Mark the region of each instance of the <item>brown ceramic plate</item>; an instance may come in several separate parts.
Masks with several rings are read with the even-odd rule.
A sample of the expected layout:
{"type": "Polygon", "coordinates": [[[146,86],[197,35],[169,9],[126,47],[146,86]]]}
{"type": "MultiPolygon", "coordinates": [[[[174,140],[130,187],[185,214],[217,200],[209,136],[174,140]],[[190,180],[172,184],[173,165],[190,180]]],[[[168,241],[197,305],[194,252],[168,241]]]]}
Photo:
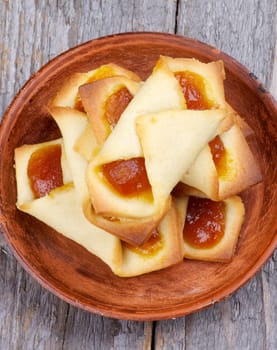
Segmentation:
{"type": "Polygon", "coordinates": [[[72,49],[52,60],[30,79],[15,98],[5,114],[1,128],[0,139],[1,156],[0,161],[0,195],[1,223],[5,235],[19,261],[42,285],[69,303],[87,310],[107,316],[123,319],[146,320],[171,318],[185,315],[207,306],[228,296],[252,277],[270,256],[277,244],[277,221],[276,217],[277,187],[277,107],[272,97],[250,72],[233,59],[220,51],[195,40],[167,34],[151,33],[128,33],[97,39],[72,49]],[[239,241],[237,252],[232,262],[228,264],[186,261],[170,268],[138,277],[125,279],[114,276],[107,266],[80,246],[65,238],[32,217],[16,210],[16,188],[13,161],[14,148],[25,143],[36,143],[55,138],[59,135],[57,127],[45,109],[46,103],[55,93],[64,79],[73,72],[90,70],[104,63],[114,62],[134,71],[143,78],[147,77],[160,54],[176,57],[194,57],[205,62],[221,59],[224,61],[227,75],[226,84],[226,99],[247,121],[256,133],[249,142],[255,153],[263,174],[263,182],[242,193],[246,208],[246,216],[239,241]]]}

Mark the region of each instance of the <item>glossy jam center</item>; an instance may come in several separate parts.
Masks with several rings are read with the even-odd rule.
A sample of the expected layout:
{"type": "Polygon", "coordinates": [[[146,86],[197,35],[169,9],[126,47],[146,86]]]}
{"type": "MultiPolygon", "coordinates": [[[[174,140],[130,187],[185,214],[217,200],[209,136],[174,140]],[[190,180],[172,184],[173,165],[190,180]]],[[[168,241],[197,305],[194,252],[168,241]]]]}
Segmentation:
{"type": "Polygon", "coordinates": [[[119,90],[111,95],[107,100],[104,107],[105,111],[105,117],[110,126],[114,127],[117,123],[121,115],[131,100],[132,100],[133,96],[126,87],[124,87],[119,90]]]}
{"type": "Polygon", "coordinates": [[[137,158],[133,158],[126,160],[120,160],[109,163],[102,165],[102,173],[106,179],[116,191],[122,195],[127,196],[137,195],[138,194],[149,191],[151,187],[146,172],[144,158],[139,157],[137,158]]]}
{"type": "Polygon", "coordinates": [[[222,238],[224,234],[225,226],[225,202],[216,202],[209,199],[198,198],[194,197],[190,197],[187,212],[183,235],[184,235],[184,240],[190,245],[195,248],[210,248],[216,245],[222,238]]]}
{"type": "Polygon", "coordinates": [[[225,148],[223,143],[220,137],[216,136],[213,140],[209,142],[209,146],[212,154],[213,160],[219,177],[225,174],[226,170],[226,157],[227,157],[225,148]]]}
{"type": "Polygon", "coordinates": [[[27,173],[29,178],[31,188],[36,199],[44,196],[54,189],[63,185],[63,178],[61,164],[61,145],[52,145],[50,146],[42,147],[34,152],[31,156],[28,163],[27,173]]]}
{"type": "Polygon", "coordinates": [[[195,73],[188,71],[184,71],[180,72],[175,72],[175,76],[179,82],[187,104],[187,109],[198,110],[205,110],[213,108],[213,103],[208,98],[206,94],[206,90],[204,82],[202,77],[195,73]]]}
{"type": "Polygon", "coordinates": [[[149,239],[143,244],[139,246],[133,246],[125,242],[123,244],[128,248],[138,254],[146,256],[151,256],[155,254],[162,248],[163,244],[163,240],[161,236],[161,235],[157,229],[154,229],[149,239]]]}

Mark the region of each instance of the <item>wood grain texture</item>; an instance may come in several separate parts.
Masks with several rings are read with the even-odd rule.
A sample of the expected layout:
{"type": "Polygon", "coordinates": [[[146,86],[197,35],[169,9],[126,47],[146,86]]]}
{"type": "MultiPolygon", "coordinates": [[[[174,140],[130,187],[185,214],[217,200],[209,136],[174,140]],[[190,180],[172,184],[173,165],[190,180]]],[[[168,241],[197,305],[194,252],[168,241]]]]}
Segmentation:
{"type": "MultiPolygon", "coordinates": [[[[198,0],[122,1],[56,1],[0,0],[0,115],[5,110],[14,95],[29,77],[50,59],[65,50],[79,43],[111,33],[140,30],[174,32],[176,28],[178,34],[184,34],[214,45],[238,59],[259,77],[277,97],[276,30],[276,1],[264,0],[204,1],[198,0]]],[[[1,233],[0,236],[0,330],[0,349],[151,349],[152,323],[120,321],[93,315],[68,305],[39,286],[21,267],[15,260],[1,233]]],[[[201,312],[175,320],[155,322],[152,345],[156,349],[267,349],[272,350],[277,348],[277,253],[275,252],[259,274],[230,298],[201,312]]]]}
{"type": "MultiPolygon", "coordinates": [[[[232,297],[201,312],[173,321],[163,321],[158,323],[155,330],[157,348],[162,349],[277,349],[276,324],[277,306],[275,301],[277,282],[276,250],[272,257],[258,274],[245,286],[235,293],[232,297]]],[[[179,2],[177,32],[200,40],[215,46],[234,57],[246,66],[268,87],[277,99],[276,13],[277,9],[277,3],[272,1],[243,1],[237,0],[232,2],[226,1],[208,1],[204,7],[202,2],[183,1],[179,2]],[[197,17],[198,21],[193,20],[197,17]]]]}
{"type": "Polygon", "coordinates": [[[225,0],[221,1],[213,0],[205,2],[205,6],[202,1],[194,1],[187,0],[179,2],[177,33],[184,34],[198,39],[214,46],[220,49],[238,60],[243,64],[268,86],[270,85],[274,60],[274,52],[276,32],[276,13],[277,5],[276,1],[264,0],[237,0],[231,1],[225,0]]]}
{"type": "MultiPolygon", "coordinates": [[[[50,59],[71,47],[94,38],[118,32],[142,30],[174,31],[176,2],[164,0],[150,6],[148,2],[126,1],[103,2],[99,1],[4,1],[0,0],[0,26],[1,30],[0,49],[1,58],[0,81],[0,112],[1,116],[15,94],[31,75],[50,59]]],[[[0,311],[0,349],[117,349],[128,348],[149,349],[151,345],[151,323],[140,323],[111,320],[82,311],[68,305],[44,290],[26,274],[24,270],[17,264],[1,234],[0,238],[1,256],[1,275],[0,292],[1,296],[0,311]]]]}

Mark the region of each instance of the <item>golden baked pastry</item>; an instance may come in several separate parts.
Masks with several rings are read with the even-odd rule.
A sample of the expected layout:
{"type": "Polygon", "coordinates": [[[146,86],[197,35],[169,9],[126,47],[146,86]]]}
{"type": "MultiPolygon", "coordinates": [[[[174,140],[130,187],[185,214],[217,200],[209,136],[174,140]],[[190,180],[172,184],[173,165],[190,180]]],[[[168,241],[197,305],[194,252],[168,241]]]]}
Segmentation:
{"type": "Polygon", "coordinates": [[[83,106],[80,99],[79,95],[78,90],[80,86],[94,81],[109,77],[118,76],[123,76],[135,81],[139,82],[140,78],[133,72],[113,63],[109,63],[101,66],[93,70],[87,72],[79,73],[74,73],[66,79],[62,85],[59,89],[56,95],[49,103],[49,107],[70,107],[78,110],[83,111],[83,106]]]}
{"type": "Polygon", "coordinates": [[[254,134],[254,132],[253,130],[244,119],[239,115],[237,111],[235,111],[233,107],[228,103],[226,101],[226,105],[225,107],[230,115],[231,115],[233,120],[233,124],[234,124],[238,125],[242,132],[245,138],[247,138],[252,135],[254,134]]]}
{"type": "MultiPolygon", "coordinates": [[[[108,63],[88,72],[80,73],[75,73],[70,76],[64,82],[53,99],[49,102],[48,106],[50,109],[54,107],[69,107],[84,112],[84,107],[79,94],[79,87],[90,83],[103,80],[106,78],[116,77],[123,80],[126,79],[130,85],[130,89],[133,94],[136,87],[138,87],[141,80],[135,73],[118,65],[113,63],[108,63]]],[[[92,147],[94,150],[94,145],[91,146],[90,140],[91,136],[91,129],[92,127],[89,123],[77,143],[76,147],[83,156],[88,159],[91,156],[90,151],[92,147]]],[[[85,98],[84,102],[88,108],[88,102],[85,98]]],[[[94,135],[92,139],[96,139],[94,135]]],[[[98,140],[99,142],[99,135],[98,140]]]]}
{"type": "MultiPolygon", "coordinates": [[[[188,109],[209,109],[213,110],[219,108],[225,110],[226,116],[221,125],[219,134],[228,135],[228,131],[234,124],[238,126],[246,137],[254,132],[251,129],[248,125],[225,100],[223,82],[225,78],[225,73],[222,61],[204,63],[193,59],[162,57],[163,61],[167,64],[169,68],[175,75],[182,87],[188,109]]],[[[260,178],[258,170],[249,148],[240,135],[240,144],[236,143],[237,150],[231,150],[232,158],[236,159],[236,165],[238,172],[238,178],[233,176],[232,185],[230,175],[227,182],[222,181],[222,170],[219,174],[219,169],[214,162],[219,153],[218,148],[225,147],[218,144],[222,141],[220,136],[213,140],[202,150],[189,170],[184,175],[181,182],[186,185],[179,185],[179,191],[181,187],[186,195],[191,195],[206,196],[215,200],[219,200],[227,197],[257,182],[260,178]],[[249,165],[253,171],[253,177],[250,172],[244,172],[242,162],[237,159],[249,158],[244,167],[249,165]],[[205,176],[202,175],[204,170],[205,176]]],[[[225,171],[228,167],[227,162],[225,167],[225,171]]],[[[240,133],[237,130],[236,134],[240,133]]]]}
{"type": "Polygon", "coordinates": [[[201,62],[195,59],[187,58],[173,58],[165,56],[160,57],[163,61],[173,73],[175,77],[178,81],[182,89],[186,102],[187,109],[196,110],[224,109],[226,113],[226,116],[221,125],[220,133],[228,129],[233,123],[233,111],[229,107],[225,99],[224,87],[223,83],[225,79],[225,73],[223,61],[218,61],[206,63],[201,62]]]}
{"type": "MultiPolygon", "coordinates": [[[[92,204],[96,213],[103,216],[132,219],[141,219],[150,221],[152,226],[153,216],[158,223],[170,206],[170,198],[160,206],[160,211],[153,210],[152,197],[144,167],[144,160],[140,143],[136,130],[136,118],[140,115],[144,113],[175,108],[183,108],[185,105],[184,98],[182,94],[178,83],[170,71],[163,65],[158,62],[152,74],[143,85],[124,111],[113,131],[107,139],[98,153],[91,161],[88,167],[87,174],[87,181],[90,193],[92,204]],[[116,165],[116,171],[121,172],[129,172],[133,167],[135,176],[138,169],[142,183],[148,188],[144,192],[144,188],[140,184],[140,194],[126,197],[119,195],[108,185],[103,180],[102,173],[103,165],[107,165],[106,168],[112,165],[116,165]]],[[[142,242],[149,236],[149,231],[147,230],[141,234],[142,242]]]]}
{"type": "MultiPolygon", "coordinates": [[[[64,150],[61,139],[35,145],[25,145],[15,150],[15,164],[18,189],[18,209],[35,217],[66,237],[73,240],[101,259],[110,266],[111,270],[116,274],[123,277],[134,276],[170,266],[181,261],[183,257],[183,246],[182,229],[183,225],[181,215],[185,212],[186,200],[180,200],[173,202],[168,212],[158,226],[151,233],[150,241],[145,242],[143,246],[133,246],[121,241],[115,236],[90,223],[84,216],[80,202],[80,187],[75,187],[73,182],[59,183],[57,188],[54,183],[50,191],[35,197],[31,185],[29,168],[32,157],[38,151],[48,152],[49,147],[60,147],[64,154],[64,150]]],[[[55,108],[56,118],[60,126],[65,122],[64,118],[75,120],[74,129],[75,136],[68,135],[68,130],[63,129],[69,144],[65,148],[69,151],[68,158],[62,159],[63,155],[58,159],[65,164],[59,170],[68,172],[72,165],[79,166],[79,162],[74,163],[77,157],[72,156],[69,145],[76,136],[75,130],[77,125],[81,125],[82,113],[62,108],[55,108]],[[71,164],[66,165],[67,159],[71,159],[71,164]]],[[[69,174],[64,174],[63,178],[71,180],[69,174]]],[[[53,166],[50,179],[55,172],[53,166]]],[[[74,179],[78,185],[78,176],[74,179]]],[[[43,188],[43,179],[39,179],[43,188]]]]}
{"type": "Polygon", "coordinates": [[[214,138],[217,133],[221,122],[225,116],[225,112],[219,109],[214,111],[209,110],[205,111],[196,110],[168,111],[142,116],[137,119],[137,130],[142,146],[148,177],[152,187],[153,198],[156,203],[162,202],[168,196],[187,170],[189,169],[200,152],[204,148],[208,142],[214,138]]]}
{"type": "Polygon", "coordinates": [[[133,247],[125,243],[122,246],[122,263],[118,270],[114,272],[121,277],[128,277],[158,270],[178,263],[182,261],[184,256],[183,235],[182,231],[183,223],[183,219],[188,199],[184,198],[183,199],[174,201],[166,215],[160,223],[157,229],[152,234],[149,240],[141,246],[133,247]]]}
{"type": "Polygon", "coordinates": [[[86,127],[82,133],[78,138],[75,143],[74,147],[75,151],[79,153],[82,157],[88,161],[94,156],[96,155],[100,148],[98,143],[93,129],[90,123],[87,123],[86,127]]]}
{"type": "MultiPolygon", "coordinates": [[[[87,128],[87,119],[85,114],[74,109],[61,107],[54,107],[49,110],[59,126],[64,142],[68,163],[70,167],[75,188],[80,201],[80,206],[83,207],[84,213],[88,220],[98,226],[119,237],[119,238],[132,244],[140,244],[144,241],[147,240],[153,230],[157,225],[165,213],[160,214],[147,217],[143,217],[136,219],[129,219],[124,217],[107,217],[96,214],[90,200],[85,177],[88,164],[87,160],[80,155],[75,149],[75,145],[81,135],[87,128]]],[[[91,144],[96,145],[94,138],[94,132],[91,135],[91,144]]],[[[165,212],[169,209],[170,204],[170,200],[168,200],[165,212]]]]}
{"type": "Polygon", "coordinates": [[[48,192],[57,185],[72,182],[72,175],[67,162],[62,139],[58,139],[56,140],[50,141],[35,145],[24,145],[15,149],[15,166],[16,174],[17,196],[17,207],[32,200],[37,196],[38,197],[48,192]],[[36,170],[36,164],[40,161],[41,155],[42,155],[47,163],[45,170],[41,170],[42,174],[40,174],[40,169],[36,170]],[[47,176],[47,173],[55,164],[59,171],[57,171],[55,176],[47,176]],[[35,183],[36,179],[36,175],[40,177],[44,176],[44,183],[41,189],[38,184],[35,183]],[[33,155],[32,161],[33,165],[28,168],[28,160],[33,155]],[[33,185],[31,184],[31,180],[29,179],[28,170],[31,174],[30,175],[34,178],[33,185]],[[44,150],[48,150],[48,152],[44,152],[44,150]],[[35,171],[31,171],[33,167],[35,171]]]}
{"type": "MultiPolygon", "coordinates": [[[[217,127],[225,116],[220,110],[214,111],[190,111],[182,110],[174,111],[167,111],[138,117],[136,122],[138,134],[142,148],[143,158],[132,158],[131,160],[103,162],[102,149],[89,165],[87,173],[87,181],[90,192],[92,204],[96,213],[105,217],[121,218],[121,222],[129,222],[135,219],[135,222],[146,221],[155,226],[155,220],[156,224],[164,214],[169,204],[171,191],[181,178],[183,173],[188,169],[201,149],[216,135],[217,127]],[[143,159],[145,166],[145,176],[149,183],[144,192],[138,193],[135,186],[134,195],[125,192],[134,184],[130,185],[131,173],[134,172],[134,183],[138,177],[136,172],[139,168],[139,163],[128,167],[125,163],[132,162],[138,159],[143,159]],[[108,176],[112,174],[116,179],[117,174],[121,174],[119,190],[115,186],[108,176]],[[110,174],[106,175],[105,171],[107,164],[111,167],[110,174]],[[122,173],[127,174],[124,183],[122,173]],[[172,143],[173,137],[176,143],[172,143]]],[[[109,231],[119,235],[126,231],[122,228],[121,233],[115,231],[115,226],[118,226],[118,220],[98,220],[98,225],[106,229],[110,227],[109,231]]],[[[136,227],[129,232],[130,237],[125,236],[125,240],[138,240],[136,227]]],[[[149,232],[146,226],[145,236],[141,230],[140,235],[143,242],[149,232]]],[[[140,173],[139,182],[143,187],[142,175],[140,173]]],[[[114,149],[110,148],[107,154],[111,156],[114,149]]],[[[89,218],[97,225],[97,221],[93,220],[93,212],[89,218]]]]}
{"type": "MultiPolygon", "coordinates": [[[[88,196],[88,191],[85,179],[85,174],[87,166],[87,162],[74,148],[74,146],[79,137],[84,131],[87,127],[88,122],[85,113],[72,109],[68,107],[53,107],[49,109],[52,116],[56,122],[61,132],[66,156],[67,162],[71,172],[72,176],[72,180],[76,189],[78,195],[82,204],[88,196]]],[[[91,142],[90,148],[93,144],[97,148],[97,143],[91,134],[90,144],[91,142]]]]}
{"type": "Polygon", "coordinates": [[[240,127],[235,123],[229,130],[218,136],[201,152],[189,170],[182,178],[182,182],[193,188],[186,187],[183,194],[190,195],[203,195],[214,200],[221,200],[241,192],[247,188],[261,181],[261,174],[259,168],[240,127]],[[200,169],[205,169],[205,176],[204,176],[200,169]]]}
{"type": "Polygon", "coordinates": [[[247,188],[261,181],[262,178],[260,170],[248,144],[245,139],[241,130],[238,125],[235,124],[231,129],[220,135],[224,149],[225,155],[224,153],[225,161],[223,158],[222,164],[216,166],[219,179],[219,199],[223,199],[241,192],[247,188]]]}
{"type": "MultiPolygon", "coordinates": [[[[185,155],[189,159],[185,162],[188,166],[210,138],[211,134],[215,137],[218,122],[223,120],[225,116],[219,111],[192,111],[198,121],[194,121],[184,109],[184,99],[178,81],[163,62],[159,60],[151,75],[146,81],[123,113],[112,133],[105,142],[99,152],[90,162],[87,173],[87,180],[93,206],[97,214],[119,217],[138,218],[145,216],[152,216],[158,211],[163,214],[165,206],[165,198],[157,203],[155,196],[156,192],[152,187],[153,200],[149,194],[145,199],[145,194],[133,196],[121,196],[107,183],[106,178],[103,174],[103,166],[114,162],[134,160],[145,158],[145,165],[151,186],[154,178],[148,171],[149,159],[146,158],[141,145],[147,143],[146,128],[142,124],[147,123],[151,126],[148,121],[156,118],[167,122],[162,124],[154,123],[162,127],[157,135],[162,132],[167,135],[165,140],[159,140],[159,144],[164,146],[160,151],[160,155],[156,151],[155,158],[162,156],[165,148],[171,144],[176,132],[180,128],[184,134],[178,136],[185,140],[189,129],[189,124],[202,135],[197,140],[201,139],[200,144],[195,144],[196,151],[185,155]],[[178,126],[174,126],[169,120],[173,119],[178,122],[178,126]],[[169,130],[169,125],[173,126],[171,134],[169,130]],[[157,116],[152,115],[158,109],[157,116]],[[177,108],[181,110],[172,111],[177,108]]],[[[167,197],[170,192],[171,181],[167,189],[167,197]]],[[[127,170],[119,168],[120,173],[127,170]]],[[[185,152],[181,144],[180,149],[185,152]]],[[[182,168],[179,172],[187,170],[182,168]]],[[[196,133],[192,136],[197,138],[196,133]]],[[[147,145],[146,150],[150,150],[147,145]]],[[[153,145],[155,149],[155,141],[153,145]]]]}
{"type": "Polygon", "coordinates": [[[129,103],[139,90],[142,85],[138,82],[122,76],[116,76],[95,81],[92,83],[82,85],[79,89],[80,96],[84,109],[87,113],[88,119],[97,139],[99,145],[102,145],[117,123],[122,113],[126,108],[129,103]]]}
{"type": "Polygon", "coordinates": [[[186,258],[200,260],[227,262],[233,257],[244,217],[244,206],[237,194],[260,180],[261,175],[246,139],[253,131],[244,120],[225,100],[223,83],[225,76],[223,61],[205,63],[192,59],[161,56],[149,77],[142,83],[135,73],[111,63],[86,73],[76,73],[66,80],[48,107],[61,132],[62,138],[34,145],[25,145],[15,150],[15,166],[18,197],[17,204],[18,209],[34,216],[65,236],[77,242],[104,261],[116,275],[123,277],[135,276],[171,266],[186,258]]]}
{"type": "Polygon", "coordinates": [[[186,173],[182,177],[180,184],[178,184],[178,190],[185,195],[191,195],[202,196],[210,198],[215,200],[218,198],[219,184],[218,177],[215,165],[214,165],[212,153],[208,144],[203,149],[198,155],[193,163],[186,173]]]}
{"type": "Polygon", "coordinates": [[[25,145],[15,150],[15,165],[17,185],[17,205],[18,209],[35,217],[53,228],[58,232],[84,246],[91,252],[100,258],[109,265],[116,265],[120,256],[119,251],[121,248],[119,240],[114,236],[97,227],[92,226],[85,218],[82,211],[76,190],[72,182],[72,178],[65,154],[62,139],[52,141],[34,145],[25,145]],[[40,168],[36,166],[37,172],[32,172],[32,163],[40,164],[40,168]],[[62,174],[62,180],[58,179],[58,174],[62,174]],[[62,154],[56,152],[60,147],[62,154]],[[45,171],[49,176],[45,178],[45,171]],[[49,168],[46,164],[50,164],[49,168]],[[40,187],[40,191],[36,190],[40,187]]]}
{"type": "Polygon", "coordinates": [[[225,74],[223,62],[219,61],[204,63],[192,58],[173,58],[166,56],[162,56],[162,59],[180,82],[183,88],[185,95],[188,109],[209,109],[224,108],[225,104],[225,98],[223,82],[225,78],[225,74]],[[195,94],[190,94],[193,89],[193,85],[196,85],[199,91],[195,94]],[[190,86],[186,88],[182,81],[183,80],[188,81],[190,86]],[[207,95],[200,97],[201,101],[196,98],[200,95],[207,95]]]}
{"type": "Polygon", "coordinates": [[[233,196],[223,201],[215,202],[208,199],[190,197],[189,199],[183,233],[184,241],[184,257],[190,259],[220,262],[226,262],[230,261],[234,254],[244,217],[244,206],[239,196],[233,196]]]}

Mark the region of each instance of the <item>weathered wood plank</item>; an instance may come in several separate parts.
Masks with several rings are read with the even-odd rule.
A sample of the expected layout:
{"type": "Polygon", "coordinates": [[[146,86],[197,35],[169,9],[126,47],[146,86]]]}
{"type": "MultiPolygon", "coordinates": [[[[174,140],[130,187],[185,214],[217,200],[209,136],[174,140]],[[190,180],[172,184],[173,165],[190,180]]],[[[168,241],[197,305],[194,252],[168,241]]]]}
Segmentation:
{"type": "MultiPolygon", "coordinates": [[[[277,287],[277,275],[276,250],[275,253],[262,270],[245,286],[235,293],[232,297],[201,312],[177,320],[158,322],[155,329],[157,349],[184,349],[188,350],[215,349],[276,349],[277,309],[276,295],[277,287]]],[[[217,47],[236,58],[258,76],[270,89],[277,97],[277,56],[276,23],[277,3],[265,0],[245,1],[241,0],[229,1],[207,1],[204,6],[201,0],[193,1],[186,0],[179,3],[178,14],[177,33],[193,37],[217,47]]]]}
{"type": "Polygon", "coordinates": [[[143,322],[122,321],[101,317],[70,306],[42,288],[20,267],[12,257],[9,249],[2,249],[0,256],[1,273],[0,278],[1,287],[0,320],[1,331],[0,344],[0,349],[92,349],[114,349],[125,348],[150,349],[152,329],[151,322],[141,323],[143,322]]]}
{"type": "Polygon", "coordinates": [[[9,249],[1,250],[0,260],[1,272],[1,282],[0,325],[1,329],[0,344],[1,349],[44,349],[46,344],[51,349],[62,349],[63,337],[59,336],[59,332],[63,332],[66,317],[68,308],[68,305],[49,293],[43,289],[27,275],[27,274],[16,262],[12,257],[9,249]]]}
{"type": "MultiPolygon", "coordinates": [[[[265,336],[267,349],[276,349],[277,347],[277,304],[276,300],[277,292],[277,249],[276,249],[270,260],[266,263],[262,271],[263,295],[264,313],[266,328],[265,336]]],[[[277,22],[275,19],[275,51],[274,56],[273,71],[271,80],[270,85],[270,90],[277,101],[277,22]]]]}
{"type": "Polygon", "coordinates": [[[114,1],[110,2],[97,0],[91,1],[82,0],[77,2],[60,0],[55,2],[50,0],[38,1],[7,1],[1,0],[1,39],[0,44],[1,52],[0,101],[1,115],[11,100],[13,95],[31,75],[50,59],[71,47],[94,38],[111,34],[129,31],[159,31],[174,32],[175,23],[176,1],[163,0],[158,3],[143,1],[114,1]]]}
{"type": "MultiPolygon", "coordinates": [[[[97,37],[119,32],[148,30],[174,32],[176,5],[176,1],[159,0],[159,3],[133,0],[129,1],[62,1],[40,1],[0,0],[0,116],[2,114],[14,95],[29,77],[51,58],[73,46],[97,37]]],[[[131,322],[114,320],[91,314],[68,305],[39,286],[21,267],[15,260],[1,233],[0,236],[0,323],[0,349],[60,349],[151,349],[152,323],[131,322]]]]}
{"type": "Polygon", "coordinates": [[[262,301],[263,288],[261,278],[255,278],[250,281],[248,285],[238,291],[234,296],[207,309],[202,311],[174,321],[165,321],[158,323],[156,330],[156,341],[158,349],[187,349],[191,350],[196,349],[265,349],[265,343],[266,339],[264,336],[266,332],[264,318],[264,309],[262,301]]]}
{"type": "MultiPolygon", "coordinates": [[[[273,95],[275,98],[276,101],[277,99],[277,21],[275,17],[275,27],[273,27],[275,38],[275,47],[273,61],[273,66],[271,79],[270,86],[270,90],[273,95]]],[[[276,14],[275,16],[277,16],[276,14]]]]}
{"type": "Polygon", "coordinates": [[[276,1],[264,0],[236,0],[232,1],[224,0],[220,1],[212,0],[203,2],[199,0],[194,1],[184,0],[179,3],[177,33],[184,34],[198,39],[216,47],[240,61],[259,77],[259,79],[269,86],[273,66],[276,29],[276,9],[277,5],[276,1]]]}

